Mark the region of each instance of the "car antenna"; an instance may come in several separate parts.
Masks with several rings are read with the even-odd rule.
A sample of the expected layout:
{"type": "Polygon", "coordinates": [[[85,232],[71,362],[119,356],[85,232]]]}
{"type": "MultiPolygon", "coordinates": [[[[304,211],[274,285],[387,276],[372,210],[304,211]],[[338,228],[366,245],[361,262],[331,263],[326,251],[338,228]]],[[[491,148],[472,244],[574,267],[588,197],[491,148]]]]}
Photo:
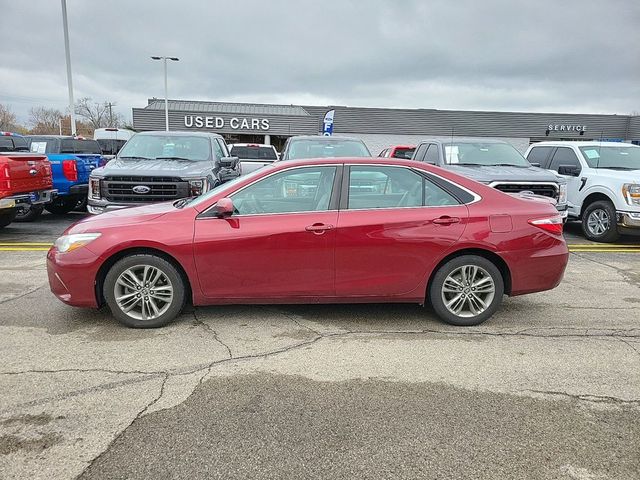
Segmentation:
{"type": "MultiPolygon", "coordinates": [[[[449,160],[448,164],[452,164],[451,160],[453,157],[453,146],[454,130],[454,126],[452,126],[451,129],[450,152],[449,150],[449,160]]],[[[446,151],[445,154],[445,164],[447,164],[446,159],[446,151]]]]}

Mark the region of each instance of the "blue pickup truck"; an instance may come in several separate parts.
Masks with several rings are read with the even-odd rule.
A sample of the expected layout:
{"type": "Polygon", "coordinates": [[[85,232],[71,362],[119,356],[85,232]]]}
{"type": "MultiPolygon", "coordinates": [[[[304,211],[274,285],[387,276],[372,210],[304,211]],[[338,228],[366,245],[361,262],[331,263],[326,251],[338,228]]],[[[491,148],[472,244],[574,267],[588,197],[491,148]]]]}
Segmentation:
{"type": "Polygon", "coordinates": [[[51,135],[33,135],[27,136],[30,152],[44,154],[48,157],[51,164],[54,188],[59,192],[51,203],[19,212],[16,221],[31,221],[37,218],[42,212],[44,207],[47,211],[56,214],[64,214],[71,211],[87,198],[88,184],[91,171],[103,165],[104,161],[101,148],[97,141],[78,137],[51,135]]]}

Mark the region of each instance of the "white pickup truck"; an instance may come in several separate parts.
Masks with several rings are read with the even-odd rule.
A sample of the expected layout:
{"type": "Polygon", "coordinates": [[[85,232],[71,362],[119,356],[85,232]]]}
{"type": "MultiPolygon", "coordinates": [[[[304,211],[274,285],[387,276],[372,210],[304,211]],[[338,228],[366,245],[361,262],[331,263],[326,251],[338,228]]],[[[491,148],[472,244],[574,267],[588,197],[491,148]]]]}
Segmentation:
{"type": "Polygon", "coordinates": [[[530,163],[554,171],[567,179],[568,185],[567,195],[569,219],[581,220],[583,233],[590,240],[598,242],[615,242],[621,234],[633,234],[640,235],[640,147],[629,143],[605,142],[556,141],[535,143],[531,145],[525,154],[530,163]]]}

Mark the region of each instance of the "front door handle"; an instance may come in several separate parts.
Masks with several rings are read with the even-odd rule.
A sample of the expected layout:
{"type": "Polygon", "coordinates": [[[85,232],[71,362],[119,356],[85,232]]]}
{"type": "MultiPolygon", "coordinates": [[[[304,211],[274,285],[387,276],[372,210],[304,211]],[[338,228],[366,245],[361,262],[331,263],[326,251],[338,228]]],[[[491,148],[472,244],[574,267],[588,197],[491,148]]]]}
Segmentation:
{"type": "Polygon", "coordinates": [[[333,229],[333,225],[320,223],[315,223],[312,225],[310,225],[305,228],[306,231],[312,232],[316,234],[323,234],[325,231],[333,229]]]}
{"type": "Polygon", "coordinates": [[[439,225],[449,225],[453,224],[458,223],[460,222],[460,218],[456,217],[444,216],[439,217],[433,220],[433,223],[439,225]]]}

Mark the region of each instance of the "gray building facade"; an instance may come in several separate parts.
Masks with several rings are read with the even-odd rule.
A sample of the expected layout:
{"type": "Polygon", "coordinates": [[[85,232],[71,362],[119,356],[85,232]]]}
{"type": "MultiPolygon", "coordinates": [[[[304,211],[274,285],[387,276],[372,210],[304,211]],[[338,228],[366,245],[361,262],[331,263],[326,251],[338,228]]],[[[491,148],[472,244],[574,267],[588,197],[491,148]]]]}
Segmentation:
{"type": "MultiPolygon", "coordinates": [[[[523,152],[531,142],[546,140],[607,140],[640,142],[640,117],[624,115],[579,114],[473,111],[463,111],[428,109],[400,109],[329,106],[277,105],[175,100],[168,100],[170,130],[196,130],[220,133],[231,143],[238,142],[272,143],[279,149],[287,138],[294,135],[318,134],[322,129],[322,122],[326,111],[335,110],[333,134],[337,136],[352,136],[362,138],[374,154],[391,145],[412,145],[425,138],[449,138],[453,136],[506,139],[523,152]]],[[[139,131],[165,129],[164,100],[150,98],[146,107],[133,109],[133,127],[139,131]]]]}

